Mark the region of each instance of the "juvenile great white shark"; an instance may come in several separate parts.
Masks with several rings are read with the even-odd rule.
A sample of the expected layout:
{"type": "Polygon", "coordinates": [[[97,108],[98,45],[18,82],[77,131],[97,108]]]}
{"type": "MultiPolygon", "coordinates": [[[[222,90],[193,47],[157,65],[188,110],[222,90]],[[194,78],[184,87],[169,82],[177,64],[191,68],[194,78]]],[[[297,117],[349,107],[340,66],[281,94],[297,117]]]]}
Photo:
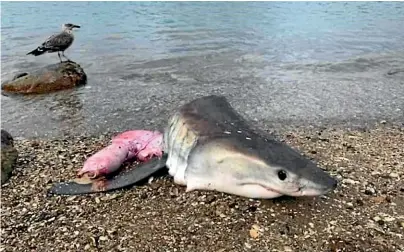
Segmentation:
{"type": "MultiPolygon", "coordinates": [[[[186,187],[186,192],[197,190],[212,190],[250,198],[264,198],[269,199],[284,195],[293,196],[318,196],[329,192],[336,188],[338,182],[313,162],[286,144],[276,140],[263,132],[254,128],[238,113],[234,110],[224,96],[211,95],[196,99],[180,107],[170,118],[164,132],[164,154],[162,158],[155,158],[134,169],[126,171],[108,180],[105,187],[100,191],[109,191],[130,186],[150,176],[166,166],[175,183],[186,187]]],[[[55,184],[48,192],[52,194],[82,194],[95,192],[89,184],[78,184],[73,182],[55,184]]]]}

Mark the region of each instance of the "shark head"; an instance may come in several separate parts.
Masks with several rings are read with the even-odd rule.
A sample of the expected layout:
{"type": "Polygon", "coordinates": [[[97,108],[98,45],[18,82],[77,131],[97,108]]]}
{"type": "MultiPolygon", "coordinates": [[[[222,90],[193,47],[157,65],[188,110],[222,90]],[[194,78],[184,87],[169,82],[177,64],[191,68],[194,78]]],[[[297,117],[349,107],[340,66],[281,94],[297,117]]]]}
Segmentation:
{"type": "Polygon", "coordinates": [[[188,191],[195,189],[212,189],[251,198],[273,198],[285,195],[298,197],[303,196],[317,196],[325,194],[335,189],[337,185],[337,181],[312,161],[285,144],[274,140],[270,140],[257,151],[257,148],[252,148],[247,145],[240,145],[239,141],[235,142],[230,139],[222,140],[208,142],[198,152],[203,155],[194,155],[200,158],[190,160],[191,166],[188,172],[188,191]],[[198,167],[204,167],[195,174],[192,170],[192,163],[199,163],[198,167]],[[206,181],[204,184],[197,181],[206,181]],[[193,181],[193,177],[198,179],[193,181]]]}
{"type": "Polygon", "coordinates": [[[165,133],[165,142],[168,155],[167,165],[169,172],[174,178],[174,182],[188,186],[186,191],[199,190],[214,190],[251,198],[274,198],[282,195],[297,196],[316,196],[328,193],[336,187],[337,181],[316,164],[286,144],[271,137],[255,127],[232,107],[225,97],[212,95],[196,99],[182,106],[176,114],[172,117],[165,133]]]}
{"type": "Polygon", "coordinates": [[[272,162],[265,160],[259,159],[251,161],[251,157],[242,157],[245,159],[249,159],[250,161],[246,166],[250,171],[247,177],[242,178],[239,184],[242,186],[251,186],[262,187],[263,190],[275,194],[293,196],[317,196],[325,194],[335,189],[337,185],[337,181],[320,168],[320,167],[311,161],[301,156],[296,155],[288,160],[283,160],[280,162],[272,162]]]}
{"type": "Polygon", "coordinates": [[[262,148],[257,148],[258,151],[252,151],[248,149],[239,148],[238,154],[243,161],[239,160],[245,164],[245,169],[249,171],[245,177],[240,180],[240,185],[248,186],[254,185],[262,188],[270,193],[292,196],[317,196],[325,194],[335,189],[337,185],[337,181],[311,160],[284,143],[271,139],[265,139],[265,144],[261,144],[262,148]]]}
{"type": "MultiPolygon", "coordinates": [[[[337,181],[327,173],[318,165],[314,162],[286,144],[272,139],[264,139],[265,143],[261,143],[262,148],[255,152],[253,156],[260,165],[255,167],[253,164],[251,168],[261,175],[253,179],[266,189],[278,192],[284,195],[295,196],[317,196],[325,194],[335,189],[337,185],[337,181]]],[[[244,151],[243,153],[248,153],[244,151]]]]}

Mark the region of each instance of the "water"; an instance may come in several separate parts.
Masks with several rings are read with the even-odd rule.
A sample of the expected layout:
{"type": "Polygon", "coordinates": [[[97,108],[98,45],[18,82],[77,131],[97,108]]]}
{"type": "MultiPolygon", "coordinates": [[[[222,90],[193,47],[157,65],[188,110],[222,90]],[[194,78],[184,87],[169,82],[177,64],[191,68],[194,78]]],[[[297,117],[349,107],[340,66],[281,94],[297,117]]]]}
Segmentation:
{"type": "Polygon", "coordinates": [[[349,122],[385,119],[392,120],[403,120],[404,98],[404,72],[388,75],[388,71],[404,70],[404,3],[399,2],[168,2],[1,2],[1,81],[11,78],[18,72],[27,72],[58,61],[57,53],[36,57],[24,55],[51,34],[60,30],[61,24],[69,22],[81,25],[73,45],[66,52],[67,56],[82,65],[88,76],[88,84],[82,88],[45,95],[26,97],[1,97],[2,127],[19,136],[28,137],[36,136],[45,137],[82,133],[93,133],[150,127],[161,127],[172,110],[181,104],[202,95],[213,94],[224,94],[242,114],[264,126],[277,123],[300,124],[320,124],[329,120],[349,122]]]}

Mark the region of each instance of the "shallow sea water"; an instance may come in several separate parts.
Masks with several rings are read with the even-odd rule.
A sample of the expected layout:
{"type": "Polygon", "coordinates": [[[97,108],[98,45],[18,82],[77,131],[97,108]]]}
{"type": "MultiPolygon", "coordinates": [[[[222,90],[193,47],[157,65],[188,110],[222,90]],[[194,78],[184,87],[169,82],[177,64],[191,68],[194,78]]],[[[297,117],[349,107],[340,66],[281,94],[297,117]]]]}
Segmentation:
{"type": "Polygon", "coordinates": [[[27,72],[58,61],[57,53],[36,57],[25,55],[52,34],[59,31],[62,23],[72,22],[83,27],[75,32],[76,41],[65,53],[70,58],[82,65],[88,77],[88,84],[82,88],[50,94],[25,97],[1,97],[1,126],[14,135],[22,137],[46,137],[86,133],[95,134],[110,131],[119,131],[137,128],[161,128],[171,111],[186,102],[203,95],[218,94],[226,96],[235,108],[247,117],[265,127],[277,124],[321,124],[327,121],[360,123],[375,120],[404,121],[404,33],[402,27],[404,23],[404,2],[395,2],[218,2],[1,2],[1,81],[12,78],[17,72],[27,72]]]}

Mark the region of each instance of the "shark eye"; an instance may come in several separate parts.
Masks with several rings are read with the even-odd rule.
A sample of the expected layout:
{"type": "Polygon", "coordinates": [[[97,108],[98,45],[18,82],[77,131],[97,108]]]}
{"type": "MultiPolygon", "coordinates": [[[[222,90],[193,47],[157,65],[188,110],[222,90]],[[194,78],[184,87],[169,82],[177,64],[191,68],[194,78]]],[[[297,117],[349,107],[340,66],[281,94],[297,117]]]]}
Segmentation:
{"type": "Polygon", "coordinates": [[[279,170],[278,173],[278,178],[283,181],[284,180],[287,178],[287,175],[285,171],[283,170],[279,170]]]}

